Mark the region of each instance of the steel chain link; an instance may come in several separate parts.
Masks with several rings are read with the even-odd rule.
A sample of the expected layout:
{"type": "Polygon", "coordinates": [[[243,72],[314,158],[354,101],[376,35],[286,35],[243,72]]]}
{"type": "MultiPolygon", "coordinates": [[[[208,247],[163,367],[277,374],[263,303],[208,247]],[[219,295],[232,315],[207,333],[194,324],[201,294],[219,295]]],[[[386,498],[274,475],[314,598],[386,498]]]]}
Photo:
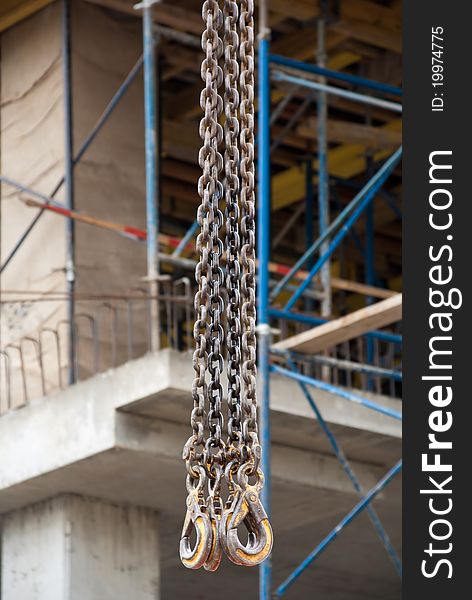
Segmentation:
{"type": "Polygon", "coordinates": [[[241,383],[240,369],[241,357],[240,341],[241,331],[240,308],[240,292],[239,283],[241,270],[239,260],[240,247],[239,226],[240,213],[238,196],[240,191],[239,178],[239,122],[238,118],[239,98],[239,73],[238,52],[239,45],[238,26],[239,11],[238,4],[233,0],[224,0],[224,74],[225,88],[224,99],[225,121],[224,127],[225,141],[224,165],[225,169],[226,227],[226,263],[227,267],[226,286],[228,295],[227,316],[227,368],[228,386],[227,390],[228,412],[228,453],[233,457],[238,454],[241,438],[241,409],[240,405],[241,383]]]}
{"type": "MultiPolygon", "coordinates": [[[[200,104],[205,113],[200,125],[200,133],[203,143],[199,159],[203,174],[199,182],[199,192],[202,199],[201,220],[207,222],[209,228],[206,249],[208,253],[208,270],[207,283],[209,292],[208,305],[208,316],[209,320],[207,368],[211,379],[207,386],[208,404],[209,408],[207,418],[209,434],[204,450],[205,464],[210,482],[220,482],[225,452],[225,446],[222,439],[223,417],[221,410],[222,395],[221,374],[224,368],[222,350],[224,335],[221,316],[224,311],[224,304],[221,294],[221,289],[223,282],[223,272],[220,266],[220,259],[223,252],[223,244],[219,236],[219,231],[223,223],[223,215],[219,208],[219,202],[223,194],[223,187],[219,177],[224,164],[219,150],[223,137],[223,130],[218,121],[223,108],[222,99],[218,91],[223,81],[223,72],[218,63],[223,51],[223,45],[219,33],[223,23],[223,15],[216,0],[205,0],[202,13],[207,26],[202,37],[202,48],[206,53],[206,57],[202,64],[201,76],[206,85],[201,94],[200,104]]],[[[206,224],[202,223],[202,231],[206,228],[206,224]]],[[[212,492],[219,491],[213,487],[212,492]]]]}
{"type": "Polygon", "coordinates": [[[243,422],[242,426],[243,444],[243,462],[253,463],[254,471],[257,470],[260,458],[260,449],[257,434],[256,362],[256,308],[255,285],[255,191],[254,154],[254,0],[241,0],[240,19],[240,92],[241,96],[240,109],[241,130],[240,135],[241,160],[240,164],[241,178],[241,236],[242,240],[241,257],[243,274],[241,279],[242,307],[241,311],[243,331],[242,338],[242,374],[243,384],[242,404],[243,422]]]}

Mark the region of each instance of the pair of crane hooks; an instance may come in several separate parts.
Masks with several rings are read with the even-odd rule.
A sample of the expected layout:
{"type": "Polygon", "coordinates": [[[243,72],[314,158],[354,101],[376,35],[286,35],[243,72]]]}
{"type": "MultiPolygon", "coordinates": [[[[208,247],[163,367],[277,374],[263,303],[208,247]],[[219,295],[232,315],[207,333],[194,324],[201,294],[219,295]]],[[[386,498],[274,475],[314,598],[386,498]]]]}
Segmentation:
{"type": "Polygon", "coordinates": [[[217,570],[224,552],[235,564],[251,566],[261,563],[271,552],[273,539],[271,526],[260,500],[264,479],[260,466],[261,451],[257,430],[256,367],[255,246],[254,106],[254,0],[205,0],[202,11],[205,29],[201,38],[205,56],[201,66],[201,77],[205,84],[200,97],[200,104],[204,113],[199,130],[203,144],[199,154],[199,163],[203,172],[197,184],[201,202],[196,216],[201,228],[196,244],[199,261],[196,268],[197,292],[195,298],[196,321],[194,327],[195,350],[193,357],[195,376],[192,388],[193,409],[191,415],[192,434],[184,446],[183,455],[187,470],[187,509],[180,542],[180,555],[184,566],[193,569],[217,570]],[[223,439],[222,399],[224,395],[221,378],[226,369],[228,410],[227,439],[223,439]],[[245,546],[238,538],[238,526],[245,524],[249,537],[245,546]],[[225,272],[220,265],[224,248],[226,256],[225,272]],[[226,231],[224,243],[219,234],[224,222],[226,231]],[[222,485],[227,488],[227,500],[222,499],[222,485]],[[225,215],[219,207],[224,197],[225,215]],[[219,151],[224,139],[224,158],[219,151]],[[224,109],[224,125],[219,124],[224,109]],[[222,352],[226,346],[226,365],[222,352]],[[192,545],[191,538],[194,531],[196,540],[192,545]],[[223,98],[219,93],[224,86],[223,98]]]}

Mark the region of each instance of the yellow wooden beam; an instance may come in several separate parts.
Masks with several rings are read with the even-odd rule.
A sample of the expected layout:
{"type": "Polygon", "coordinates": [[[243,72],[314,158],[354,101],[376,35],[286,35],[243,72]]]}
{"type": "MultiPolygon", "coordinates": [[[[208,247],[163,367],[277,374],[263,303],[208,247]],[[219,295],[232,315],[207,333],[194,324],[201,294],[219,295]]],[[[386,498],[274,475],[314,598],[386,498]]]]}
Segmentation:
{"type": "MultiPolygon", "coordinates": [[[[305,194],[305,178],[302,166],[289,169],[274,176],[272,180],[272,202],[273,210],[279,210],[303,198],[305,194]]],[[[365,146],[358,144],[345,144],[328,151],[328,173],[343,178],[352,178],[365,170],[365,146]]],[[[399,131],[401,127],[401,119],[396,119],[383,127],[388,130],[399,131]]],[[[374,161],[382,160],[390,154],[391,150],[381,150],[374,154],[374,161]]],[[[318,160],[313,160],[313,168],[316,172],[318,168],[318,160]]],[[[318,181],[315,176],[314,181],[318,181]]]]}
{"type": "Polygon", "coordinates": [[[2,32],[37,12],[53,2],[55,0],[15,0],[11,1],[3,0],[0,7],[0,32],[2,32]]]}

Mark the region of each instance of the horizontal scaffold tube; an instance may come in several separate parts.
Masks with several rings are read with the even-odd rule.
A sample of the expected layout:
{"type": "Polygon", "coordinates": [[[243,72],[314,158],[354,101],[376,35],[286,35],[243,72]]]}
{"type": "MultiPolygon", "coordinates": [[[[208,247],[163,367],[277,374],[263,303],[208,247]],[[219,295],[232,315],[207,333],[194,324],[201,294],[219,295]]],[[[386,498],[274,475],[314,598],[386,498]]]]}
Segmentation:
{"type": "Polygon", "coordinates": [[[402,90],[400,88],[372,80],[318,66],[314,64],[300,61],[280,55],[271,54],[269,58],[271,64],[275,64],[304,72],[322,76],[369,89],[398,96],[402,96],[402,90]]]}
{"type": "Polygon", "coordinates": [[[314,81],[293,76],[277,70],[272,73],[273,80],[284,81],[299,86],[305,87],[319,91],[323,91],[330,94],[346,98],[353,101],[374,106],[395,112],[402,113],[402,104],[355,92],[338,87],[332,86],[314,81]]]}
{"type": "Polygon", "coordinates": [[[271,371],[282,375],[294,380],[316,388],[339,396],[350,401],[380,413],[398,420],[402,420],[402,414],[398,411],[383,406],[353,393],[348,390],[310,377],[273,364],[271,367],[271,371]]]}

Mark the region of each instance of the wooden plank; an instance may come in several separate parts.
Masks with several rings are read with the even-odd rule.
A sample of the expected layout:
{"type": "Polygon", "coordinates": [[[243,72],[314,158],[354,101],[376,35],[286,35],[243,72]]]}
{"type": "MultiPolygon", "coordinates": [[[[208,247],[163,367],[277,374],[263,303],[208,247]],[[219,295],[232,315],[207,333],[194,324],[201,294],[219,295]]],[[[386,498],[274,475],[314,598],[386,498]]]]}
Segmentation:
{"type": "MultiPolygon", "coordinates": [[[[327,134],[329,140],[338,143],[361,144],[374,150],[383,149],[396,149],[401,143],[402,137],[400,132],[353,122],[342,120],[329,119],[327,123],[327,134]]],[[[317,121],[316,117],[312,117],[296,128],[296,133],[303,138],[314,140],[317,138],[317,121]]]]}
{"type": "Polygon", "coordinates": [[[341,290],[366,296],[370,296],[375,298],[384,299],[390,298],[396,294],[394,291],[364,284],[355,281],[343,279],[336,277],[331,277],[331,285],[333,289],[341,290]]]}
{"type": "Polygon", "coordinates": [[[402,319],[402,294],[397,294],[390,298],[361,309],[343,317],[334,320],[282,341],[275,344],[273,349],[286,351],[287,350],[310,354],[315,354],[339,344],[362,335],[368,332],[386,326],[402,319]]]}
{"type": "MultiPolygon", "coordinates": [[[[314,59],[316,52],[317,40],[316,29],[311,28],[298,29],[289,34],[285,35],[273,43],[271,50],[274,54],[280,54],[301,60],[314,59]]],[[[326,38],[326,48],[327,52],[331,51],[341,44],[348,36],[338,32],[328,31],[326,38]]]]}
{"type": "Polygon", "coordinates": [[[334,31],[347,37],[351,37],[362,42],[370,44],[374,46],[399,53],[402,53],[402,39],[399,33],[365,22],[350,20],[342,20],[335,23],[331,26],[334,31]]]}
{"type": "Polygon", "coordinates": [[[301,0],[291,0],[291,2],[287,2],[286,0],[269,0],[269,6],[271,10],[282,15],[286,18],[293,18],[303,22],[314,18],[318,16],[320,12],[319,2],[314,2],[311,0],[308,2],[301,0]]]}
{"type": "Polygon", "coordinates": [[[348,0],[341,3],[341,18],[348,20],[357,20],[361,21],[396,32],[401,36],[402,24],[402,18],[401,14],[389,7],[384,6],[375,2],[368,0],[348,0]]]}

